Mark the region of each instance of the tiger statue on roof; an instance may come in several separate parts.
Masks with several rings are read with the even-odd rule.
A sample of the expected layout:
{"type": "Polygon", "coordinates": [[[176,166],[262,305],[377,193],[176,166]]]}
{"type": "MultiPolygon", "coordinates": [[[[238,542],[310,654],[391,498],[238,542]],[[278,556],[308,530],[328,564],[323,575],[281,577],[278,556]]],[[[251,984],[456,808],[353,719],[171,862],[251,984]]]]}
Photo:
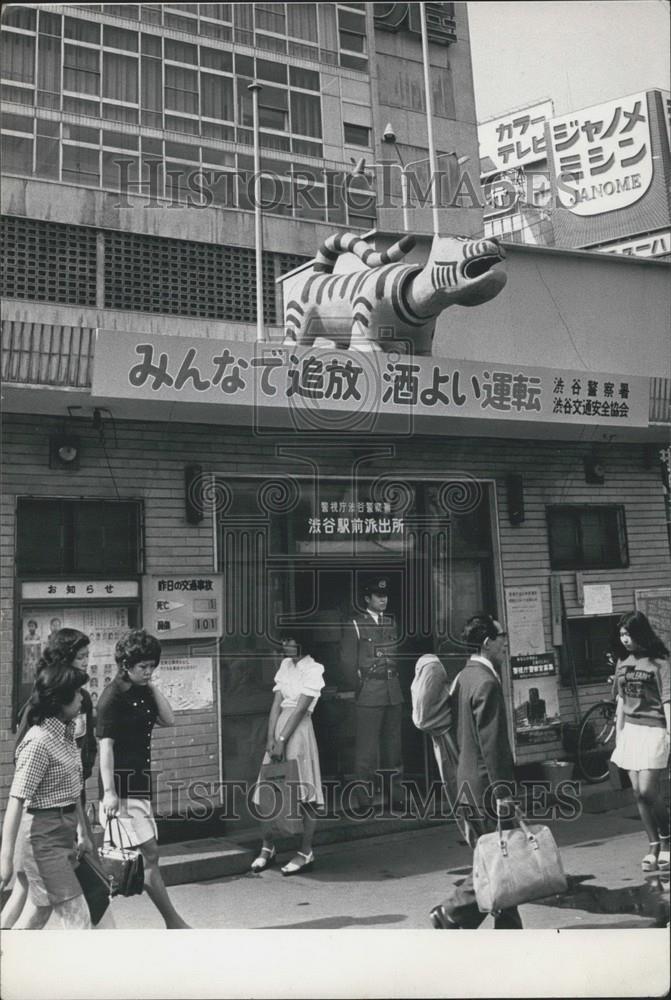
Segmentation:
{"type": "Polygon", "coordinates": [[[345,348],[360,351],[399,351],[416,355],[431,355],[437,316],[450,305],[475,306],[493,299],[504,287],[508,275],[494,267],[506,257],[504,251],[494,238],[474,239],[460,236],[434,237],[427,262],[423,265],[402,262],[415,243],[415,237],[407,236],[380,253],[354,233],[331,235],[322,245],[310,267],[303,269],[285,281],[284,345],[345,348]],[[338,258],[345,253],[355,254],[364,266],[347,273],[333,273],[338,258]]]}

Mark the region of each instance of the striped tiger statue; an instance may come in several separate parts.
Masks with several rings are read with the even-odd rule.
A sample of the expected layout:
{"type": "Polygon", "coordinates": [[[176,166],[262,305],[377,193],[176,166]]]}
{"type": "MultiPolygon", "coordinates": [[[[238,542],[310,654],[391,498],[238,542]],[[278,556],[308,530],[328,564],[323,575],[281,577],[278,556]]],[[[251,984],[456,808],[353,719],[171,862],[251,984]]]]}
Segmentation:
{"type": "Polygon", "coordinates": [[[384,252],[378,252],[354,233],[333,234],[323,243],[312,264],[285,281],[284,296],[285,345],[349,349],[361,351],[393,351],[430,356],[436,321],[439,314],[450,305],[474,306],[494,298],[504,287],[507,277],[502,270],[492,270],[506,255],[495,239],[473,239],[455,236],[434,237],[427,264],[404,263],[403,259],[416,242],[414,237],[406,236],[384,252]],[[333,273],[340,254],[354,254],[365,265],[347,272],[333,273]]]}

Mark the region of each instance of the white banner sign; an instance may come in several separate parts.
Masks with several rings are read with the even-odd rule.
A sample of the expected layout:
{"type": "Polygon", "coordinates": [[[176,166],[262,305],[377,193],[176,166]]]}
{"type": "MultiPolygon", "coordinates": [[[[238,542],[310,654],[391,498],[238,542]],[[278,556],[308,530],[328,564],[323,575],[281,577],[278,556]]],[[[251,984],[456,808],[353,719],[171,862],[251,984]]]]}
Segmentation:
{"type": "Polygon", "coordinates": [[[21,584],[21,595],[23,599],[36,600],[47,599],[51,600],[60,599],[104,599],[137,598],[139,591],[138,581],[99,581],[55,581],[25,582],[21,584]]]}
{"type": "Polygon", "coordinates": [[[649,188],[653,174],[650,131],[646,96],[644,92],[611,102],[594,106],[553,119],[550,124],[549,154],[553,160],[558,183],[558,200],[562,206],[578,216],[592,216],[625,208],[637,202],[649,188]]]}
{"type": "Polygon", "coordinates": [[[483,173],[488,174],[510,170],[531,163],[546,159],[546,146],[545,123],[552,118],[554,109],[551,101],[544,101],[527,108],[478,124],[478,136],[483,173]]]}

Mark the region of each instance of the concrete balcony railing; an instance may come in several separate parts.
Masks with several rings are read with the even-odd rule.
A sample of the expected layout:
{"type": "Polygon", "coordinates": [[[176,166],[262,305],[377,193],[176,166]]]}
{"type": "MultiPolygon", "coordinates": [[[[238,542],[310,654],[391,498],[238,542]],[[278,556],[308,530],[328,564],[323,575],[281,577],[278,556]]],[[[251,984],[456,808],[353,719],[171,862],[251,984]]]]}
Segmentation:
{"type": "Polygon", "coordinates": [[[649,417],[650,423],[660,424],[671,424],[671,379],[665,378],[653,377],[650,381],[650,410],[649,417]]]}
{"type": "Polygon", "coordinates": [[[91,388],[94,335],[94,328],[11,321],[2,321],[1,362],[1,374],[3,382],[28,385],[85,388],[91,388]]]}

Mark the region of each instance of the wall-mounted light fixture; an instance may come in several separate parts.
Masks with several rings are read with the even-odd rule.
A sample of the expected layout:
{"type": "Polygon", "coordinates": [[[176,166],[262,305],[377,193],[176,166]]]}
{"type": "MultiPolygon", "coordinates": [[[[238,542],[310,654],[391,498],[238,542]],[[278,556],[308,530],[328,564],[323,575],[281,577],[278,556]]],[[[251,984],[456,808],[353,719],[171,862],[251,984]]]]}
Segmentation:
{"type": "Polygon", "coordinates": [[[605,471],[595,448],[590,454],[583,459],[585,482],[591,485],[603,485],[605,481],[605,471]]]}
{"type": "Polygon", "coordinates": [[[52,435],[49,439],[49,465],[50,469],[67,470],[77,470],[80,466],[80,455],[81,447],[79,438],[66,432],[52,435]]]}

